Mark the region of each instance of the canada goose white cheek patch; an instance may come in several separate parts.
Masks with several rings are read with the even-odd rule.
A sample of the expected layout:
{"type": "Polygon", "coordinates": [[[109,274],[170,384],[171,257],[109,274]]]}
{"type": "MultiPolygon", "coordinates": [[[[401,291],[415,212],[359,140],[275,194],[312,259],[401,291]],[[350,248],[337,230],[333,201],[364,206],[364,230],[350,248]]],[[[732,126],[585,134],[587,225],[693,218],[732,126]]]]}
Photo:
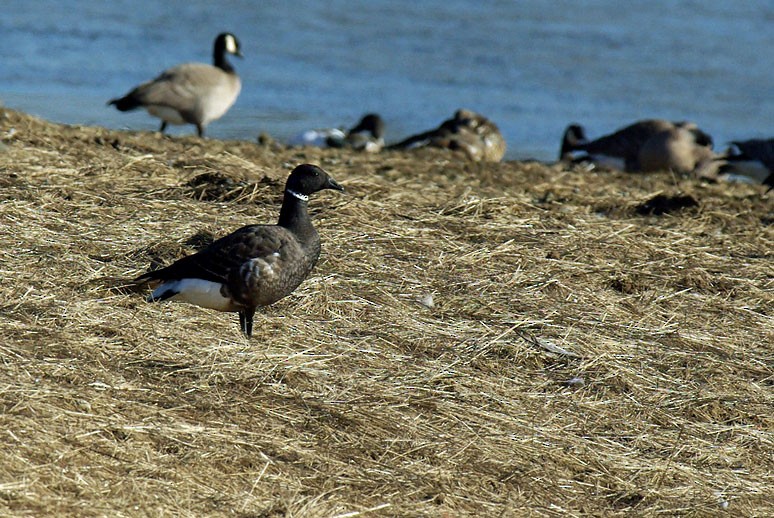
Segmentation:
{"type": "Polygon", "coordinates": [[[230,299],[225,297],[221,294],[221,283],[192,278],[188,278],[165,283],[155,289],[152,295],[153,299],[162,297],[164,293],[170,290],[178,292],[175,296],[169,298],[169,300],[180,301],[190,303],[198,306],[221,311],[229,311],[231,304],[230,299]]]}
{"type": "Polygon", "coordinates": [[[234,54],[238,51],[235,40],[232,35],[228,35],[226,38],[226,49],[228,53],[234,54]]]}

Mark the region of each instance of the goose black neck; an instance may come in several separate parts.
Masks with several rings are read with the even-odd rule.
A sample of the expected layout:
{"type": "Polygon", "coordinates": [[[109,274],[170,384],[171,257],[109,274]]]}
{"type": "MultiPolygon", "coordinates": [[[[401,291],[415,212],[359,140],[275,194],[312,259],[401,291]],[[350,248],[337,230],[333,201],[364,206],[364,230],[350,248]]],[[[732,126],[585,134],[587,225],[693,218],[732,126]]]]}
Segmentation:
{"type": "Polygon", "coordinates": [[[310,237],[315,234],[307,208],[307,201],[299,198],[296,194],[286,190],[284,194],[284,198],[280,213],[278,224],[292,231],[300,238],[310,237]]]}
{"type": "Polygon", "coordinates": [[[228,73],[234,73],[235,69],[231,64],[226,58],[226,53],[225,49],[223,45],[216,45],[213,55],[213,62],[216,67],[228,73]]]}

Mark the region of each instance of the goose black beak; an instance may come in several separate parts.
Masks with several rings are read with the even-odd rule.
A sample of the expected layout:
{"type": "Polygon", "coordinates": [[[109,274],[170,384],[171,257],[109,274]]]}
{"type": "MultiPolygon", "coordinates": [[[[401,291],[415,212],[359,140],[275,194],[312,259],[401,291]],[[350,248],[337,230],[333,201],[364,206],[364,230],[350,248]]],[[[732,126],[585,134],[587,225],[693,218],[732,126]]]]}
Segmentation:
{"type": "Polygon", "coordinates": [[[343,192],[344,192],[344,188],[337,182],[333,179],[334,178],[329,177],[324,187],[326,189],[330,189],[337,190],[343,192]]]}

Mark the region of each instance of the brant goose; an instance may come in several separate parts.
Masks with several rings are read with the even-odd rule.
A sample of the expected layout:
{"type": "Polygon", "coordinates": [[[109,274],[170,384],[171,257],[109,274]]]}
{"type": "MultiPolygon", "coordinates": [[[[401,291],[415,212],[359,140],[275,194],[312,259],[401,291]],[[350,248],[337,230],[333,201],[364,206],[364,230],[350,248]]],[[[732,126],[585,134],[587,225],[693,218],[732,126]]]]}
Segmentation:
{"type": "Polygon", "coordinates": [[[242,57],[239,42],[233,34],[223,33],[217,36],[214,43],[213,59],[214,65],[199,63],[186,63],[167,69],[156,78],[138,86],[123,97],[109,101],[107,105],[115,105],[118,110],[127,111],[142,107],[152,115],[163,120],[159,131],[163,133],[169,123],[179,125],[188,123],[196,125],[198,136],[203,136],[206,125],[224,115],[237,99],[241,89],[241,82],[235,70],[226,58],[226,53],[242,57]]]}
{"type": "Polygon", "coordinates": [[[725,156],[721,157],[722,163],[720,170],[720,174],[732,174],[741,175],[752,178],[769,186],[774,188],[774,138],[768,139],[754,139],[743,141],[733,141],[725,156]]]}
{"type": "Polygon", "coordinates": [[[598,166],[630,172],[636,172],[641,170],[639,159],[640,150],[647,141],[660,133],[676,128],[683,128],[698,132],[697,141],[708,141],[711,148],[711,137],[697,128],[695,124],[690,122],[675,122],[659,119],[648,119],[639,121],[594,140],[588,140],[584,128],[576,123],[568,126],[564,133],[559,157],[560,161],[577,162],[592,162],[598,166]]]}
{"type": "Polygon", "coordinates": [[[458,109],[453,117],[442,122],[437,128],[411,136],[395,144],[389,146],[388,149],[409,150],[427,146],[445,148],[462,151],[473,161],[489,161],[496,162],[501,160],[505,154],[506,144],[497,126],[484,116],[466,109],[458,109]]]}
{"type": "Polygon", "coordinates": [[[384,145],[385,124],[383,120],[378,114],[370,113],[361,118],[357,124],[345,133],[342,129],[334,128],[308,130],[292,138],[289,143],[292,146],[306,146],[340,148],[350,148],[358,151],[373,152],[380,152],[384,145]]]}
{"type": "Polygon", "coordinates": [[[146,301],[177,300],[220,311],[239,313],[241,330],[249,338],[252,333],[253,318],[257,307],[270,305],[293,292],[308,275],[317,261],[320,251],[320,238],[312,224],[306,207],[309,195],[325,189],[345,190],[322,169],[314,165],[304,164],[296,167],[287,179],[278,225],[248,225],[218,240],[199,252],[183,258],[164,268],[146,273],[134,280],[138,284],[149,283],[158,284],[146,301]]]}

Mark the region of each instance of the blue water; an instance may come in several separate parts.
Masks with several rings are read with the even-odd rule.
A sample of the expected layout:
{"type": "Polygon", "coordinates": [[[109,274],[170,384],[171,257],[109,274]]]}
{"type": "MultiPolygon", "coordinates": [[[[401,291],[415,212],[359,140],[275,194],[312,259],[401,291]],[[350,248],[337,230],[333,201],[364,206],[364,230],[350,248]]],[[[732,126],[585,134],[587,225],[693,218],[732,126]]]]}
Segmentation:
{"type": "MultiPolygon", "coordinates": [[[[538,0],[466,1],[459,0],[283,1],[179,1],[115,0],[111,2],[16,0],[0,4],[0,103],[52,120],[72,124],[102,125],[110,128],[157,129],[159,122],[144,112],[120,113],[104,104],[171,65],[187,61],[210,61],[212,41],[220,31],[232,31],[241,41],[244,60],[232,59],[243,81],[243,92],[231,111],[208,127],[208,136],[251,140],[264,131],[282,140],[309,128],[351,125],[365,112],[380,112],[387,122],[387,142],[433,127],[461,106],[478,111],[497,123],[509,144],[507,158],[555,159],[564,127],[570,122],[582,122],[593,137],[643,117],[696,120],[722,146],[727,140],[774,136],[774,1],[721,2],[653,0],[647,2],[538,0]]],[[[172,127],[172,134],[194,134],[193,126],[172,127]]]]}

